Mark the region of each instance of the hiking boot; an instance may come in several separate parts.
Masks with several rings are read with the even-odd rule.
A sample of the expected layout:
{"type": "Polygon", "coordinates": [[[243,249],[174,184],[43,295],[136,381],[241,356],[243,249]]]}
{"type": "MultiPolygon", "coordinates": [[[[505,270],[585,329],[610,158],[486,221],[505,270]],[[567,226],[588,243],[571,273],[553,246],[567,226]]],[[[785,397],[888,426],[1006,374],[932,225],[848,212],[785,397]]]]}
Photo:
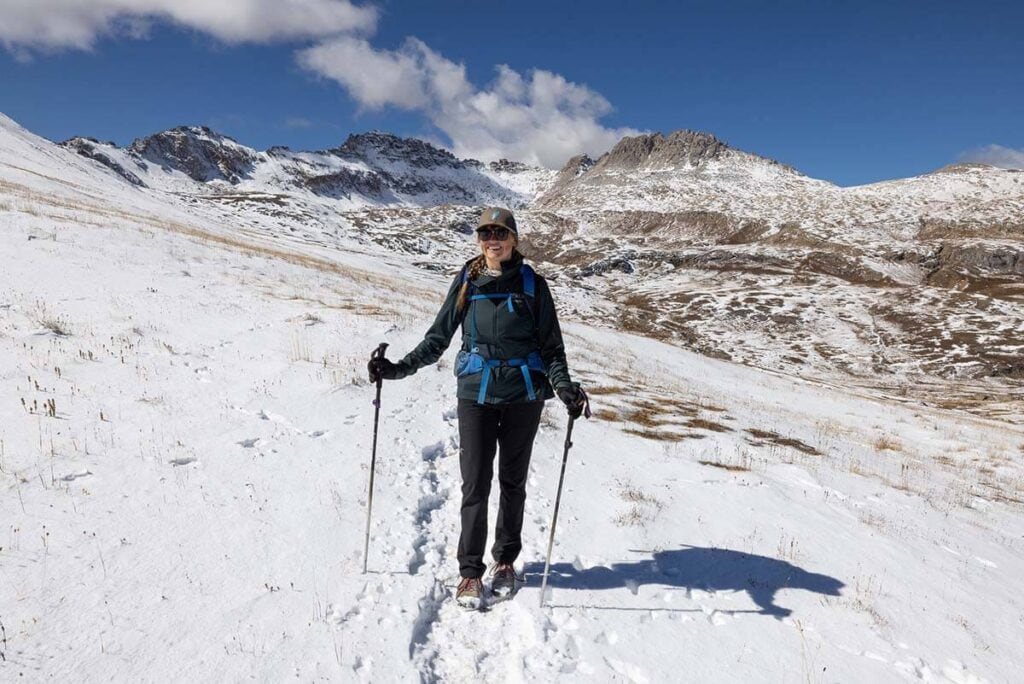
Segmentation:
{"type": "Polygon", "coordinates": [[[463,577],[458,586],[455,597],[458,605],[463,608],[476,610],[481,608],[483,604],[483,582],[478,578],[463,577]]]}
{"type": "Polygon", "coordinates": [[[491,587],[491,593],[497,598],[507,598],[512,596],[516,592],[518,578],[515,571],[514,566],[510,563],[498,563],[493,572],[493,577],[491,587]]]}

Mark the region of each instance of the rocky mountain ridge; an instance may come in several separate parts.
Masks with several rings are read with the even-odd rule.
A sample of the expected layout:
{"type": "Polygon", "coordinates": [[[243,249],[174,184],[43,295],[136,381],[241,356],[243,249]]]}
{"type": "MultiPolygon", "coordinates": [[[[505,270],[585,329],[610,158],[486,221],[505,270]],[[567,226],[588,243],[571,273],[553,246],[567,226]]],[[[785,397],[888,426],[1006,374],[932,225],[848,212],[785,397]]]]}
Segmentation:
{"type": "Polygon", "coordinates": [[[215,194],[226,191],[305,192],[327,199],[348,201],[349,206],[414,205],[427,206],[446,203],[478,204],[499,203],[521,208],[529,199],[532,185],[545,184],[552,172],[503,159],[486,165],[476,160],[463,160],[425,141],[378,131],[351,135],[337,148],[312,152],[296,152],[278,145],[260,153],[204,126],[181,126],[138,139],[123,149],[114,144],[85,137],[71,138],[60,145],[105,166],[133,185],[165,190],[215,194]]]}

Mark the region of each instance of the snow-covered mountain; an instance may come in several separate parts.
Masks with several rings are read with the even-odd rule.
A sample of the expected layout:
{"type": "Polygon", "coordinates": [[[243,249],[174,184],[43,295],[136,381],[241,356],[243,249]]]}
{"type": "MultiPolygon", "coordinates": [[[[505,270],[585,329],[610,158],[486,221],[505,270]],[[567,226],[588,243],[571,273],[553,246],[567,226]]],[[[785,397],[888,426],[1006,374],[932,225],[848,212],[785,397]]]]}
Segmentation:
{"type": "Polygon", "coordinates": [[[598,161],[571,159],[549,190],[530,207],[539,229],[529,235],[536,253],[585,282],[601,283],[599,290],[618,304],[614,325],[673,340],[712,355],[809,378],[835,380],[977,408],[1013,415],[1017,404],[997,406],[1004,398],[1020,399],[1024,365],[1020,334],[1024,324],[1024,172],[977,165],[958,165],[918,177],[847,188],[812,179],[782,164],[734,149],[708,134],[680,131],[666,137],[658,134],[625,139],[598,161]]]}
{"type": "MultiPolygon", "coordinates": [[[[829,376],[843,386],[787,378],[612,328],[619,320],[674,325],[672,312],[630,304],[672,286],[681,297],[737,295],[717,316],[737,324],[720,340],[738,354],[759,342],[741,315],[788,316],[786,288],[803,288],[807,307],[855,321],[862,311],[834,293],[837,283],[787,265],[772,241],[691,247],[657,265],[635,255],[631,272],[542,263],[555,285],[572,372],[590,390],[595,417],[574,426],[545,605],[539,590],[566,434],[565,411],[549,402],[533,449],[520,569],[526,580],[517,597],[486,612],[463,613],[451,602],[459,521],[459,447],[451,348],[439,365],[383,387],[369,556],[363,557],[374,389],[365,381],[366,355],[381,340],[396,357],[418,343],[447,288],[448,277],[410,263],[450,270],[471,252],[471,205],[337,207],[339,200],[260,181],[261,156],[209,154],[192,167],[186,147],[159,163],[108,147],[103,153],[146,185],[138,184],[106,163],[47,142],[0,117],[0,667],[0,681],[59,681],[636,682],[691,681],[1000,682],[1019,678],[1024,600],[1017,588],[1024,565],[1024,428],[950,409],[850,387],[852,375],[829,376]],[[181,168],[218,177],[200,183],[181,168]],[[721,264],[748,254],[731,272],[721,264]]],[[[549,231],[566,231],[552,258],[588,237],[573,213],[529,208],[519,212],[536,248],[549,231]]],[[[960,293],[976,306],[948,343],[970,358],[959,331],[997,317],[996,296],[960,293]]],[[[909,286],[862,285],[866,308],[906,294],[909,286]]],[[[936,320],[954,289],[920,283],[936,299],[936,320]]],[[[789,354],[782,320],[771,352],[789,354]]],[[[832,339],[855,359],[864,341],[832,339]]]]}
{"type": "Polygon", "coordinates": [[[429,271],[448,271],[463,258],[479,205],[504,204],[518,211],[527,255],[572,293],[572,315],[615,329],[629,329],[714,356],[804,378],[952,405],[988,415],[1019,416],[1024,370],[1019,331],[1024,328],[1024,173],[978,165],[957,165],[917,177],[848,188],[807,177],[789,166],[734,148],[707,133],[683,131],[626,138],[597,160],[580,155],[555,172],[506,161],[488,163],[460,159],[427,142],[380,133],[353,135],[335,149],[304,153],[279,147],[259,152],[203,127],[180,127],[137,140],[126,148],[79,137],[61,144],[118,183],[277,241],[285,237],[330,249],[381,249],[429,271]]]}
{"type": "Polygon", "coordinates": [[[352,135],[338,148],[317,152],[294,152],[280,145],[260,153],[206,127],[182,126],[133,141],[126,149],[80,136],[66,141],[61,145],[105,165],[130,183],[167,191],[218,193],[230,192],[297,193],[340,201],[347,209],[382,206],[431,206],[448,203],[473,205],[503,204],[519,208],[528,203],[553,174],[549,171],[503,160],[486,165],[474,160],[460,160],[448,152],[423,141],[379,132],[352,135]]]}

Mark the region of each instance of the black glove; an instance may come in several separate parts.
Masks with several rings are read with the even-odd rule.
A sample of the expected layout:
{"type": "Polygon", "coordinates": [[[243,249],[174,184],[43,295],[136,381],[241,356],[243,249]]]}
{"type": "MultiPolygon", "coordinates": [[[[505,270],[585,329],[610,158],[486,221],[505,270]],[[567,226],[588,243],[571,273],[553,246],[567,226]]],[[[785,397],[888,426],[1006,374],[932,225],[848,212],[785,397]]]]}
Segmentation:
{"type": "Polygon", "coordinates": [[[579,417],[584,414],[585,409],[589,418],[589,409],[587,397],[578,382],[570,385],[564,385],[558,388],[557,393],[559,398],[566,406],[569,416],[574,419],[579,417]]]}
{"type": "Polygon", "coordinates": [[[370,382],[375,384],[381,379],[394,380],[404,376],[401,374],[398,366],[383,356],[379,356],[370,359],[368,363],[368,372],[370,382]]]}

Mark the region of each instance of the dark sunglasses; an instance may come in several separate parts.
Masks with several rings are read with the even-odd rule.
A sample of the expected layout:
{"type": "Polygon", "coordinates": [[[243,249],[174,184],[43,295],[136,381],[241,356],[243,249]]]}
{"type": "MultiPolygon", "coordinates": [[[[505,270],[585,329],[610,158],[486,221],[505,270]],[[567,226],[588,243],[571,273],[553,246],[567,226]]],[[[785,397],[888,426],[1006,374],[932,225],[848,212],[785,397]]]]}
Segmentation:
{"type": "Polygon", "coordinates": [[[508,239],[511,233],[510,229],[503,227],[497,227],[493,228],[483,227],[476,230],[478,240],[485,241],[493,239],[500,241],[504,241],[508,239]]]}

